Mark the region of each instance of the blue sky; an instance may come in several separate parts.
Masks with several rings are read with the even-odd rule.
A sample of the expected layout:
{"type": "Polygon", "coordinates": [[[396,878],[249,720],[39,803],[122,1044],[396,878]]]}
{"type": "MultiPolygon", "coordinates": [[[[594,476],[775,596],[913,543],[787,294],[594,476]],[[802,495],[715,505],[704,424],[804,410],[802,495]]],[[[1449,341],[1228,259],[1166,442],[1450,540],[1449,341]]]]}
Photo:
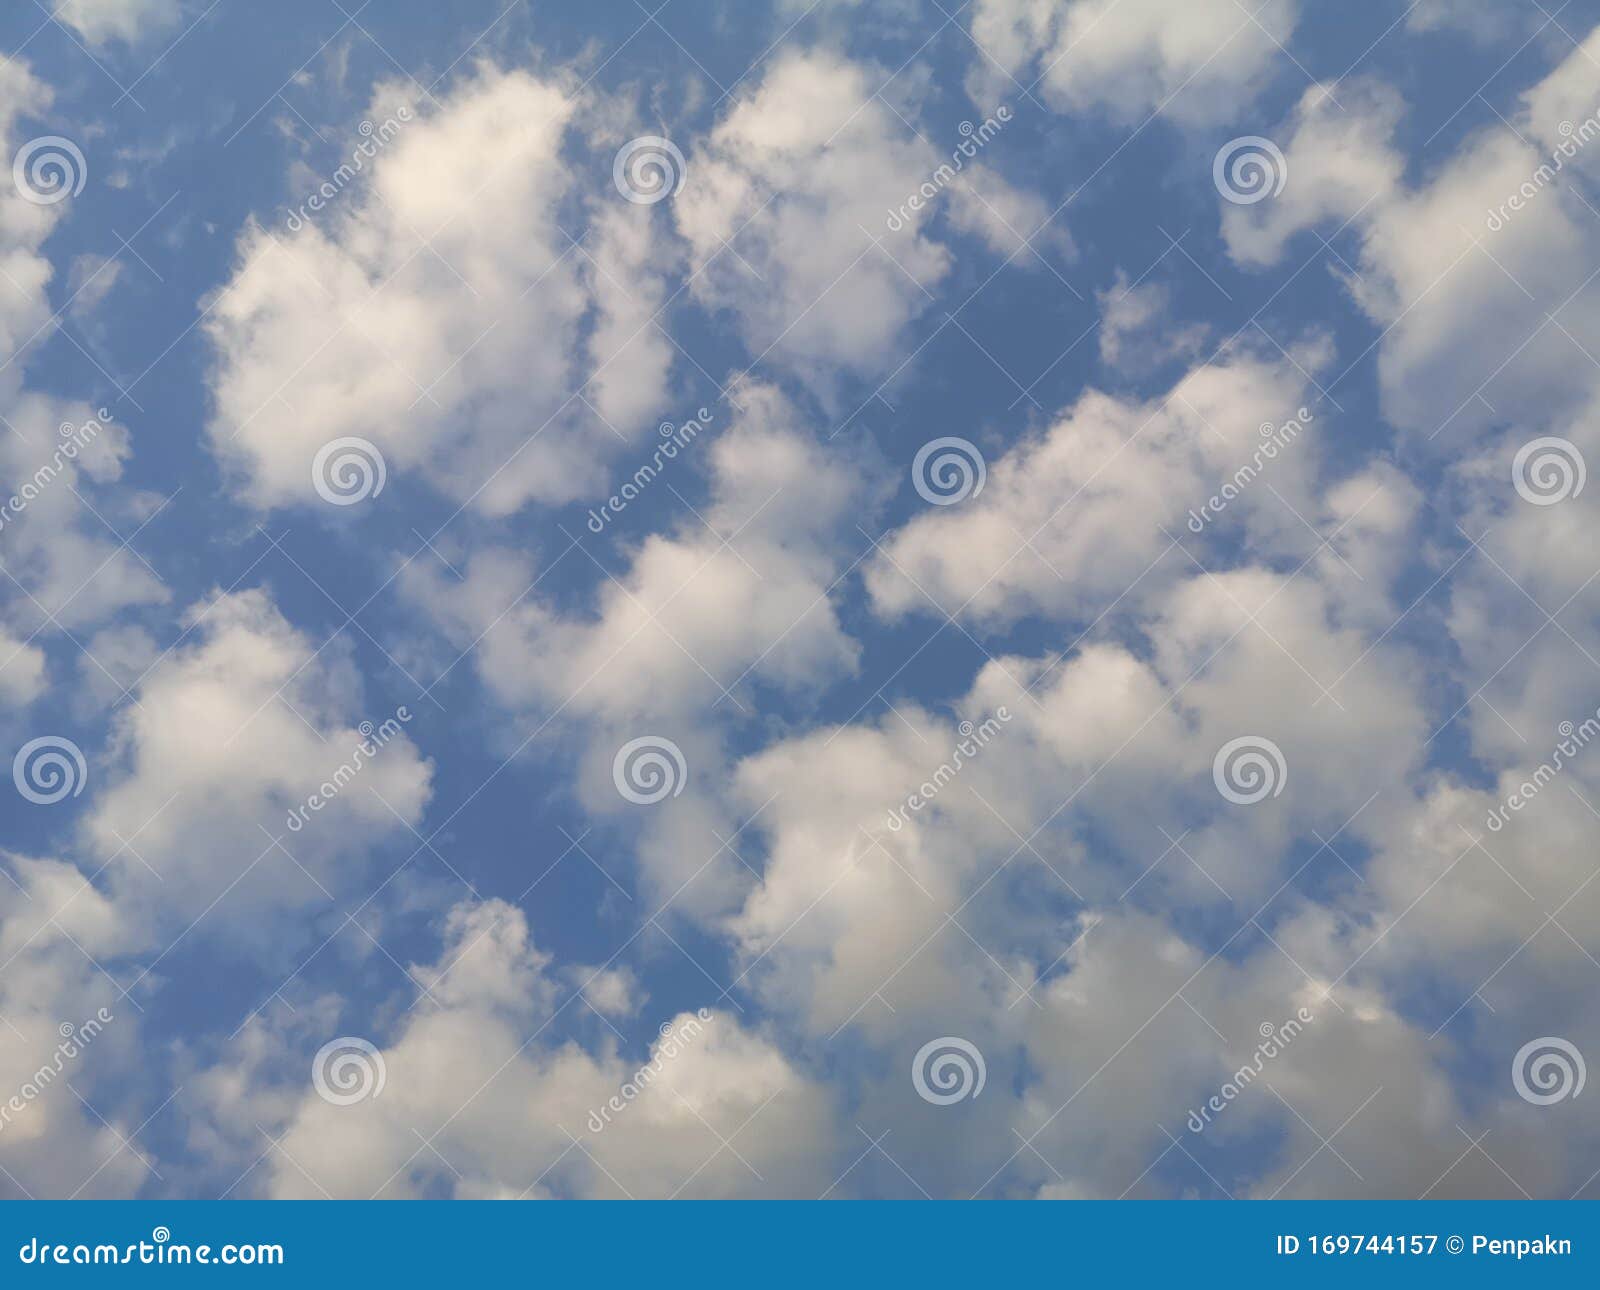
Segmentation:
{"type": "Polygon", "coordinates": [[[0,833],[0,1102],[0,1192],[21,1196],[1289,1196],[1593,1194],[1582,1058],[1599,1046],[1600,899],[1588,885],[1600,774],[1582,723],[1600,708],[1590,507],[1599,346],[1600,9],[1448,0],[1342,9],[1284,0],[610,6],[77,0],[0,17],[0,121],[17,168],[0,198],[4,525],[0,527],[0,735],[14,762],[0,833]],[[983,487],[944,497],[913,463],[941,438],[983,469],[983,487]],[[635,140],[667,169],[666,191],[613,169],[635,140]],[[642,740],[668,782],[660,801],[617,757],[642,740]],[[349,442],[376,478],[317,471],[349,442]],[[22,754],[45,738],[74,790],[22,754]]]}

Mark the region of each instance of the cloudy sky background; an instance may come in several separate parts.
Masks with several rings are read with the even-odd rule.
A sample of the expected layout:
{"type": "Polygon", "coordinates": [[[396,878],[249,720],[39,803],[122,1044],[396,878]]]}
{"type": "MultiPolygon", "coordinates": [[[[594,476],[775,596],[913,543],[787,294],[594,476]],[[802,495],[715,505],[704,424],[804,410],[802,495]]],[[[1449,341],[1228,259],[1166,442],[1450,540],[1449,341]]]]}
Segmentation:
{"type": "Polygon", "coordinates": [[[1352,8],[1283,0],[1012,0],[604,5],[46,0],[0,16],[0,124],[7,158],[56,136],[82,154],[73,195],[0,184],[0,491],[16,497],[0,528],[0,745],[66,739],[84,758],[54,803],[19,759],[0,805],[0,1106],[0,1196],[115,1197],[1593,1197],[1600,1132],[1577,1073],[1600,1052],[1600,756],[1582,726],[1600,707],[1599,485],[1577,486],[1600,453],[1600,14],[1594,0],[1391,0],[1352,8]],[[324,445],[354,437],[382,455],[382,491],[336,506],[313,483],[324,445]],[[618,751],[643,738],[681,753],[659,802],[619,792],[618,751]],[[939,497],[917,454],[944,437],[983,464],[983,486],[939,497]],[[633,189],[617,155],[641,136],[672,141],[670,193],[633,189]],[[1217,768],[1234,740],[1276,751],[1261,801],[1217,768]],[[388,719],[394,732],[299,828],[288,821],[388,719]],[[686,444],[624,507],[605,506],[670,437],[686,444]],[[1216,169],[1246,137],[1268,176],[1216,169]],[[57,448],[102,409],[109,419],[64,466],[57,448]],[[924,793],[974,726],[993,735],[924,793]],[[917,1059],[954,1039],[965,1070],[917,1059]]]}

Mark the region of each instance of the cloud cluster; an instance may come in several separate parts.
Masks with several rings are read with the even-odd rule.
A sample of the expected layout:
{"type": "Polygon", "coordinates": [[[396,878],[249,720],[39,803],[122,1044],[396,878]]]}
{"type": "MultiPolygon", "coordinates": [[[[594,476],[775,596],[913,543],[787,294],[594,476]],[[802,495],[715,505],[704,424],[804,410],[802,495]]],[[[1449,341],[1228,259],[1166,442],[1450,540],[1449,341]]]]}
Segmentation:
{"type": "MultiPolygon", "coordinates": [[[[547,1028],[572,997],[550,977],[548,957],[533,947],[523,914],[502,901],[458,904],[447,916],[440,960],[411,970],[426,996],[378,1053],[385,1075],[382,1091],[354,1106],[333,1105],[311,1091],[277,1106],[272,1144],[245,1185],[279,1198],[533,1197],[564,1195],[647,1198],[814,1194],[828,1185],[829,1145],[838,1135],[827,1093],[730,1012],[686,1012],[665,1020],[641,1072],[626,1065],[609,1035],[593,1051],[549,1037],[547,1028]]],[[[273,1073],[252,1064],[210,1084],[210,1113],[227,1126],[254,1115],[273,1073]]],[[[291,1078],[298,1086],[313,1053],[298,1051],[291,1078]]],[[[251,1022],[253,1043],[273,1021],[251,1022]]]]}
{"type": "MultiPolygon", "coordinates": [[[[448,815],[430,808],[461,742],[410,726],[413,699],[381,697],[342,634],[316,640],[288,600],[243,580],[183,608],[118,532],[149,507],[122,484],[138,436],[112,419],[43,479],[44,451],[95,410],[28,387],[20,358],[0,370],[8,407],[0,464],[36,488],[1,530],[0,691],[8,733],[50,692],[60,635],[88,629],[74,713],[116,707],[87,747],[94,791],[50,822],[50,845],[0,852],[0,1092],[35,1085],[69,1021],[116,1014],[51,1090],[0,1123],[0,1176],[19,1194],[454,1197],[1559,1195],[1589,1187],[1598,1131],[1579,1105],[1533,1106],[1509,1074],[1514,1055],[1540,1034],[1599,1050],[1592,831],[1600,800],[1595,494],[1576,474],[1600,456],[1600,318],[1586,269],[1600,254],[1584,183],[1600,168],[1598,32],[1525,92],[1513,122],[1462,127],[1435,165],[1414,165],[1401,91],[1375,77],[1308,89],[1276,130],[1288,182],[1263,202],[1217,205],[1222,248],[1251,276],[1327,262],[1362,327],[1261,324],[1218,345],[1210,324],[1174,318],[1176,291],[1110,258],[1097,272],[1102,374],[1033,420],[921,426],[982,456],[984,486],[945,506],[856,439],[827,434],[843,389],[893,372],[970,248],[1020,274],[1075,245],[1043,228],[1053,204],[986,159],[949,177],[917,114],[926,87],[841,47],[783,45],[677,143],[687,171],[668,203],[632,201],[607,182],[634,115],[570,74],[481,63],[425,107],[379,85],[352,153],[283,224],[262,215],[239,233],[231,275],[202,306],[212,353],[208,441],[231,501],[256,510],[319,504],[311,464],[331,439],[370,439],[407,499],[437,492],[462,521],[425,559],[394,560],[395,650],[438,661],[478,752],[448,815]],[[525,892],[389,882],[495,780],[537,768],[540,792],[607,845],[636,923],[618,944],[545,936],[525,892]],[[306,966],[366,908],[415,936],[374,991],[306,966]],[[231,1034],[176,1023],[193,954],[264,999],[231,1034]],[[724,387],[690,400],[681,341],[703,327],[739,357],[724,387]],[[627,790],[619,758],[643,738],[675,779],[654,801],[627,790]],[[181,1098],[159,1160],[125,1139],[169,1094],[181,1098]],[[941,1098],[919,1064],[941,1044],[963,1056],[966,1087],[941,1098]],[[1370,353],[1376,408],[1342,396],[1370,353]],[[652,954],[690,959],[687,987],[652,954]]],[[[1061,113],[1217,126],[1256,100],[1297,29],[1297,4],[980,1],[971,17],[974,98],[1031,87],[1061,113]]],[[[0,192],[8,353],[52,330],[47,242],[61,212],[0,192]]],[[[77,4],[62,15],[90,40],[131,39],[163,6],[77,4]]],[[[0,120],[9,138],[50,96],[16,61],[0,72],[0,120]]],[[[1410,25],[1424,33],[1475,9],[1431,4],[1410,25]]]]}

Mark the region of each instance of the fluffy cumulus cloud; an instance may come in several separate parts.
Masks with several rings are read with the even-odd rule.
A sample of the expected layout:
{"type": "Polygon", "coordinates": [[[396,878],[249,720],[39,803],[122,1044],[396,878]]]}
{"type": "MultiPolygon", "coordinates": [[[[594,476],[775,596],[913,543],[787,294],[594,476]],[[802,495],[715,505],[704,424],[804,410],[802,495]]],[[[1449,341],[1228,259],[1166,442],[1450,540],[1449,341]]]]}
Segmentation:
{"type": "Polygon", "coordinates": [[[845,372],[871,373],[890,366],[906,324],[926,307],[929,292],[949,270],[949,252],[924,233],[929,208],[918,196],[945,159],[911,130],[888,100],[879,98],[891,72],[818,51],[783,53],[765,70],[758,86],[727,112],[690,158],[694,179],[673,206],[678,227],[691,249],[695,267],[691,290],[706,306],[735,312],[753,356],[772,355],[826,390],[845,372]],[[915,198],[921,210],[907,209],[894,232],[885,232],[886,212],[898,212],[915,198]]]}
{"type": "Polygon", "coordinates": [[[1018,85],[1039,89],[1052,105],[1067,111],[1101,110],[1134,125],[1158,110],[1178,120],[1199,124],[1233,119],[1263,87],[1294,30],[1299,12],[1295,0],[1269,0],[1248,10],[1227,0],[1197,0],[1177,7],[1154,0],[978,0],[971,18],[971,35],[980,52],[968,77],[977,98],[1004,94],[1018,85]]]}
{"type": "Polygon", "coordinates": [[[138,1050],[144,1002],[189,988],[162,966],[172,955],[200,944],[281,973],[286,953],[304,954],[310,931],[304,922],[366,882],[357,878],[375,841],[417,820],[429,793],[430,770],[404,732],[409,712],[359,723],[344,697],[359,691],[347,659],[313,650],[261,592],[238,592],[194,608],[178,646],[152,662],[114,723],[108,748],[91,750],[87,771],[69,782],[96,781],[94,804],[70,845],[74,861],[5,855],[6,894],[0,900],[0,1011],[20,1043],[7,1046],[6,1088],[22,1088],[22,1104],[0,1141],[0,1165],[11,1160],[19,1193],[131,1194],[160,1172],[126,1134],[158,1107],[139,1108],[145,1091],[115,1077],[116,1064],[138,1050]],[[100,1022],[63,1052],[68,1024],[100,1022]],[[109,1082],[104,1103],[89,1091],[109,1082]]]}
{"type": "Polygon", "coordinates": [[[285,1198],[457,1196],[467,1198],[543,1198],[555,1195],[646,1198],[813,1194],[827,1188],[838,1131],[828,1093],[730,1012],[701,1009],[663,1018],[659,1035],[638,1067],[625,1063],[609,1036],[592,1051],[548,1037],[547,1028],[574,993],[551,979],[548,958],[531,943],[523,914],[501,901],[458,905],[448,913],[440,961],[410,969],[425,996],[384,1046],[359,1055],[352,1086],[372,1094],[355,1105],[338,1105],[303,1087],[308,1051],[285,1073],[246,1058],[229,1079],[213,1078],[208,1087],[209,1113],[231,1126],[267,1107],[274,1111],[273,1148],[243,1184],[262,1194],[285,1198]],[[287,1075],[294,1092],[284,1099],[274,1082],[287,1075]]]}
{"type": "MultiPolygon", "coordinates": [[[[100,622],[127,606],[165,602],[171,594],[156,572],[122,539],[138,531],[143,523],[137,503],[110,487],[120,479],[133,442],[129,430],[108,415],[85,404],[22,393],[9,418],[13,432],[0,447],[0,460],[16,490],[4,502],[9,577],[0,593],[9,619],[31,640],[100,622]]],[[[0,665],[0,682],[14,674],[14,664],[0,665]]],[[[26,670],[26,648],[18,660],[26,670]]]]}
{"type": "MultiPolygon", "coordinates": [[[[101,413],[93,379],[125,368],[69,331],[74,291],[110,315],[147,285],[128,256],[101,259],[93,209],[0,189],[0,471],[0,736],[70,732],[89,772],[80,797],[21,792],[0,851],[0,1195],[302,1198],[1567,1196],[1592,1190],[1599,1134],[1583,1100],[1530,1098],[1519,1056],[1535,1041],[1600,1055],[1593,830],[1600,803],[1596,435],[1600,33],[1540,41],[1460,113],[1401,74],[1406,61],[1502,38],[1501,18],[1467,2],[1419,4],[1341,78],[1287,93],[1269,124],[1284,183],[1249,203],[1215,191],[1205,136],[1235,132],[1285,63],[1327,64],[1296,3],[979,0],[955,63],[894,46],[854,5],[831,6],[713,99],[697,75],[643,92],[607,60],[560,67],[495,36],[434,83],[360,83],[342,52],[293,82],[295,115],[371,122],[296,163],[276,214],[253,194],[219,230],[221,282],[172,225],[201,333],[188,412],[150,389],[101,413]],[[230,541],[265,523],[276,554],[316,540],[341,581],[381,570],[359,646],[230,541]],[[948,174],[931,123],[964,101],[1024,103],[1023,89],[1059,112],[948,174]],[[354,437],[382,454],[391,491],[335,526],[312,476],[323,446],[354,437]],[[1083,175],[1054,155],[1064,118],[1115,155],[1095,182],[1127,191],[1111,227],[1050,217],[1083,175]],[[1156,112],[1186,128],[1157,141],[1195,153],[1162,180],[1185,255],[1163,255],[1130,129],[1156,112]],[[636,135],[676,171],[652,194],[612,166],[636,135]],[[1036,380],[1028,392],[947,357],[970,340],[1036,380]],[[215,543],[149,542],[181,481],[180,517],[215,543]],[[192,427],[149,452],[146,423],[192,427]]],[[[60,14],[88,43],[129,42],[173,17],[176,5],[77,2],[60,14]]],[[[0,66],[0,125],[13,149],[59,110],[42,80],[16,59],[0,66]]]]}
{"type": "Polygon", "coordinates": [[[97,768],[106,781],[85,824],[85,845],[130,899],[158,905],[163,919],[205,916],[237,938],[277,939],[272,912],[328,906],[336,890],[352,888],[351,862],[364,856],[374,837],[416,823],[429,796],[430,768],[404,730],[415,713],[404,705],[392,713],[356,710],[361,684],[340,644],[318,649],[286,622],[264,592],[224,593],[190,611],[181,643],[155,661],[112,726],[110,744],[97,768]]]}
{"type": "MultiPolygon", "coordinates": [[[[1220,530],[1272,549],[1316,547],[1318,515],[1309,488],[1319,473],[1327,417],[1301,372],[1328,365],[1329,349],[1314,337],[1301,346],[1298,359],[1239,353],[1192,370],[1159,399],[1144,402],[1088,391],[1052,425],[1016,444],[986,466],[983,488],[956,505],[930,507],[883,542],[866,570],[867,585],[880,612],[934,611],[996,620],[1034,611],[1095,616],[1131,592],[1135,600],[1196,569],[1187,542],[1202,553],[1220,530]]],[[[934,496],[943,454],[953,470],[972,450],[959,448],[924,459],[925,484],[934,496]]]]}
{"type": "Polygon", "coordinates": [[[312,466],[325,443],[354,436],[375,445],[390,471],[415,471],[455,500],[497,516],[531,501],[561,501],[594,488],[603,461],[659,411],[665,398],[671,346],[655,325],[663,263],[647,206],[629,205],[615,192],[588,218],[567,150],[588,147],[578,136],[582,94],[563,80],[485,66],[436,106],[406,102],[397,87],[379,92],[342,155],[286,218],[255,223],[240,236],[235,272],[208,307],[205,326],[216,351],[211,443],[245,498],[263,507],[316,501],[312,466]]]}
{"type": "Polygon", "coordinates": [[[7,1097],[0,1105],[0,1182],[11,1199],[27,1195],[109,1197],[133,1194],[148,1180],[150,1165],[138,1149],[127,1150],[127,1133],[140,1122],[138,1095],[117,1072],[138,1059],[141,1041],[137,1004],[128,1001],[102,962],[138,947],[136,927],[68,861],[2,853],[6,893],[0,901],[0,1027],[6,1032],[0,1074],[7,1097]]]}
{"type": "Polygon", "coordinates": [[[848,524],[870,505],[874,488],[848,451],[828,451],[773,387],[744,385],[724,427],[712,413],[688,440],[681,432],[664,440],[674,455],[664,459],[657,444],[642,460],[647,473],[622,474],[614,505],[591,509],[585,539],[596,525],[616,524],[638,492],[673,487],[672,469],[690,475],[700,455],[711,475],[711,500],[670,532],[652,534],[633,550],[621,574],[601,578],[593,614],[562,614],[533,585],[539,576],[529,560],[514,552],[495,548],[475,554],[460,582],[425,565],[412,565],[402,577],[406,586],[436,610],[462,647],[476,640],[479,670],[504,699],[519,704],[565,705],[617,719],[698,710],[752,677],[791,688],[819,685],[854,666],[856,648],[842,630],[827,591],[846,562],[844,553],[866,543],[848,524]],[[722,605],[742,606],[735,622],[719,617],[722,605]]]}
{"type": "Polygon", "coordinates": [[[1412,182],[1393,137],[1406,110],[1394,90],[1380,84],[1341,89],[1342,112],[1319,85],[1310,88],[1280,130],[1289,179],[1275,200],[1224,209],[1222,230],[1233,256],[1247,265],[1266,265],[1286,257],[1290,238],[1306,228],[1354,227],[1361,249],[1348,283],[1357,303],[1383,331],[1377,347],[1385,412],[1398,426],[1447,451],[1502,419],[1493,407],[1515,408],[1526,427],[1556,430],[1577,421],[1594,397],[1592,354],[1596,321],[1593,291],[1575,267],[1593,260],[1597,235],[1583,184],[1598,164],[1591,144],[1600,129],[1594,115],[1600,79],[1593,60],[1600,41],[1593,33],[1522,97],[1516,119],[1472,127],[1443,161],[1412,182]]]}

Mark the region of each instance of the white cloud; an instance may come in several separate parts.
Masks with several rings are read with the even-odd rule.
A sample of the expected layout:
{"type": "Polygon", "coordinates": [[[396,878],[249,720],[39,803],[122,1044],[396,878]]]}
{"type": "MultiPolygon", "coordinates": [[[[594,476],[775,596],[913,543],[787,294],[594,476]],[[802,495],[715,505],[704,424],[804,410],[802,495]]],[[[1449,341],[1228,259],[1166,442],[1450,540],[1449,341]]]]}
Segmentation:
{"type": "Polygon", "coordinates": [[[43,692],[45,684],[45,653],[40,647],[18,639],[6,632],[0,630],[0,693],[8,703],[19,708],[24,707],[43,692]]]}
{"type": "Polygon", "coordinates": [[[1205,342],[1208,331],[1204,324],[1176,325],[1170,317],[1172,305],[1170,289],[1155,280],[1131,285],[1125,274],[1119,271],[1114,285],[1095,295],[1100,312],[1099,354],[1106,365],[1133,373],[1144,373],[1179,358],[1193,358],[1205,342]]]}
{"type": "Polygon", "coordinates": [[[495,516],[532,501],[563,501],[596,488],[601,464],[664,405],[669,354],[648,323],[660,300],[662,262],[649,208],[628,205],[612,191],[586,231],[568,157],[583,101],[561,81],[483,66],[436,109],[406,121],[396,91],[381,88],[368,112],[377,132],[352,147],[346,173],[328,182],[327,206],[291,233],[253,224],[240,237],[237,272],[215,299],[205,327],[217,351],[211,442],[248,501],[261,506],[314,502],[310,464],[321,445],[341,435],[367,438],[378,446],[391,470],[416,470],[449,495],[495,516]],[[591,413],[580,396],[586,379],[594,379],[591,413]],[[569,238],[594,239],[580,252],[569,238]]]}
{"type": "Polygon", "coordinates": [[[139,946],[127,916],[67,862],[2,853],[5,879],[0,897],[0,1010],[7,1037],[0,1050],[0,1192],[15,1199],[23,1195],[114,1197],[133,1194],[149,1176],[137,1150],[124,1150],[125,1139],[142,1117],[130,1117],[139,1096],[126,1072],[138,1059],[138,1013],[103,971],[102,961],[139,946]]]}
{"type": "Polygon", "coordinates": [[[779,52],[752,93],[733,106],[689,158],[689,179],[672,204],[677,225],[693,251],[692,294],[708,308],[731,310],[754,358],[769,354],[828,392],[840,372],[873,373],[887,366],[907,323],[924,309],[930,290],[949,269],[949,253],[921,233],[926,213],[913,212],[899,233],[885,233],[885,212],[898,209],[930,179],[941,159],[873,95],[886,76],[833,55],[814,52],[779,52]]]}
{"type": "Polygon", "coordinates": [[[1222,203],[1222,233],[1231,255],[1242,263],[1257,267],[1277,262],[1292,234],[1325,222],[1342,222],[1384,209],[1402,174],[1403,162],[1388,145],[1403,108],[1399,94],[1387,85],[1366,81],[1341,85],[1337,102],[1321,84],[1309,87],[1296,105],[1283,151],[1287,174],[1281,193],[1250,204],[1222,203]]]}
{"type": "Polygon", "coordinates": [[[599,1013],[609,1017],[626,1017],[636,1015],[645,1000],[640,983],[631,969],[624,967],[612,969],[578,965],[568,970],[569,981],[579,987],[586,1002],[599,1013]]]}
{"type": "Polygon", "coordinates": [[[965,167],[959,180],[950,189],[949,221],[954,227],[979,237],[996,253],[1015,260],[1023,267],[1048,262],[1044,252],[1049,250],[1070,259],[1076,251],[1063,223],[1052,220],[1053,210],[1038,194],[1016,187],[985,164],[965,167]]]}
{"type": "Polygon", "coordinates": [[[140,527],[126,494],[113,491],[131,451],[132,436],[125,427],[85,404],[18,392],[6,416],[11,428],[0,441],[0,466],[11,487],[2,499],[7,575],[0,583],[0,602],[7,605],[7,616],[25,632],[45,634],[58,627],[71,629],[103,620],[125,606],[165,602],[171,593],[148,564],[120,541],[140,527]]]}
{"type": "Polygon", "coordinates": [[[312,1037],[296,1036],[307,1048],[301,1059],[274,1072],[257,1059],[233,1078],[213,1078],[214,1118],[222,1125],[268,1113],[284,1124],[279,1143],[252,1185],[275,1197],[548,1196],[636,1197],[818,1194],[828,1185],[838,1132],[827,1096],[762,1036],[745,1030],[732,1013],[705,1010],[669,1018],[672,1034],[655,1039],[649,1053],[626,1061],[605,1029],[594,1050],[545,1037],[545,1028],[563,1002],[520,912],[500,901],[458,906],[449,916],[438,965],[412,970],[433,996],[408,1015],[394,1040],[382,1047],[386,1079],[381,1095],[353,1106],[329,1106],[308,1087],[312,1037]],[[418,1150],[418,1128],[431,1139],[431,1149],[418,1150]],[[304,1092],[286,1103],[285,1083],[304,1092]],[[596,1132],[589,1117],[604,1111],[596,1132]]]}
{"type": "Polygon", "coordinates": [[[1038,81],[1051,105],[1065,111],[1104,110],[1119,121],[1137,123],[1158,110],[1182,123],[1203,124],[1234,120],[1263,86],[1297,22],[1296,0],[1270,0],[1247,11],[1230,0],[1193,0],[1178,7],[1158,0],[978,0],[971,21],[972,35],[982,51],[969,74],[969,88],[980,102],[1038,81]]]}
{"type": "MultiPolygon", "coordinates": [[[[421,563],[407,568],[401,584],[438,614],[462,649],[482,635],[474,656],[483,679],[504,699],[520,705],[561,704],[614,721],[693,712],[754,678],[797,691],[851,671],[857,649],[842,631],[827,593],[851,544],[850,520],[860,516],[876,490],[853,453],[818,444],[790,404],[771,387],[745,384],[734,391],[740,407],[726,429],[713,422],[642,488],[662,490],[675,486],[671,472],[693,470],[693,456],[704,454],[712,477],[710,501],[667,533],[652,534],[629,550],[630,566],[611,578],[588,566],[600,581],[593,615],[567,615],[554,610],[534,584],[538,575],[527,558],[504,549],[481,550],[472,557],[460,584],[421,563]]],[[[586,558],[573,552],[563,558],[587,566],[586,558]]]]}
{"type": "Polygon", "coordinates": [[[204,932],[227,928],[231,940],[261,949],[284,941],[271,915],[282,910],[325,907],[334,893],[348,889],[373,841],[419,820],[430,791],[431,771],[397,718],[388,731],[358,729],[363,720],[381,728],[391,713],[359,710],[362,685],[338,642],[317,652],[259,590],[221,595],[188,613],[186,639],[150,670],[114,721],[111,748],[93,767],[98,787],[84,830],[92,854],[111,867],[115,888],[135,906],[185,924],[207,910],[204,932]],[[316,794],[324,804],[304,812],[302,828],[292,829],[287,818],[316,794]]]}
{"type": "Polygon", "coordinates": [[[1421,32],[1448,30],[1461,31],[1486,44],[1504,40],[1536,25],[1535,10],[1525,12],[1513,6],[1507,6],[1495,0],[1418,0],[1407,13],[1406,22],[1409,29],[1421,32]]]}
{"type": "Polygon", "coordinates": [[[72,26],[91,44],[99,45],[114,40],[131,43],[143,36],[174,26],[181,13],[180,0],[63,0],[55,9],[56,18],[72,26]]]}
{"type": "MultiPolygon", "coordinates": [[[[1255,476],[1223,510],[1223,527],[1243,526],[1250,542],[1278,551],[1301,549],[1306,532],[1293,512],[1315,511],[1307,492],[1318,468],[1322,414],[1257,465],[1266,426],[1281,427],[1315,399],[1290,363],[1240,353],[1223,363],[1196,367],[1163,397],[1144,404],[1089,391],[1047,431],[1029,437],[989,464],[982,492],[956,505],[929,509],[889,536],[867,568],[867,584],[879,611],[893,616],[938,607],[986,621],[1004,621],[1032,612],[1096,616],[1133,587],[1136,600],[1194,567],[1170,546],[1179,533],[1189,539],[1189,521],[1245,467],[1255,476]],[[1148,583],[1139,578],[1159,564],[1148,583]]],[[[1315,369],[1329,361],[1324,345],[1300,346],[1300,366],[1315,369]]]]}
{"type": "Polygon", "coordinates": [[[1600,44],[1598,30],[1523,97],[1523,108],[1510,123],[1497,121],[1472,131],[1448,159],[1409,184],[1390,140],[1400,115],[1393,90],[1369,88],[1340,115],[1312,87],[1296,111],[1286,152],[1290,175],[1284,192],[1272,200],[1224,210],[1223,231],[1235,258],[1254,265],[1281,258],[1288,237],[1301,228],[1336,219],[1352,221],[1361,240],[1360,257],[1347,281],[1355,300],[1382,330],[1377,353],[1384,414],[1394,425],[1455,452],[1513,409],[1528,438],[1567,421],[1597,397],[1590,355],[1600,343],[1600,316],[1576,266],[1593,263],[1600,247],[1586,193],[1586,177],[1600,172],[1599,126],[1590,124],[1600,80],[1593,60],[1600,44]]]}

